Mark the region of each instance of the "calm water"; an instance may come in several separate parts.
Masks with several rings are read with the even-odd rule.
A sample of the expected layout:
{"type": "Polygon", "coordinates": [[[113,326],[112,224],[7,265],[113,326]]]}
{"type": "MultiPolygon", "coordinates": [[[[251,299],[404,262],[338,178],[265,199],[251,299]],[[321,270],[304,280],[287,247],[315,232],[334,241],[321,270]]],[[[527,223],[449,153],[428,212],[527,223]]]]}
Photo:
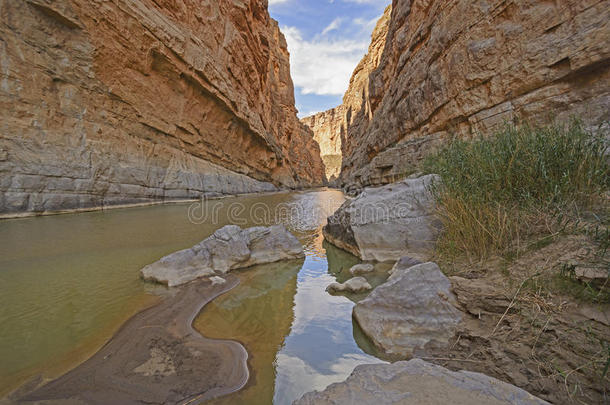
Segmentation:
{"type": "MultiPolygon", "coordinates": [[[[230,404],[286,404],[313,389],[322,389],[331,383],[345,379],[357,364],[380,361],[361,350],[354,337],[351,314],[354,302],[362,296],[331,296],[325,292],[326,285],[336,280],[345,281],[349,267],[358,262],[356,258],[323,242],[320,229],[327,216],[343,202],[342,193],[335,191],[317,191],[215,200],[199,206],[169,205],[16,220],[0,221],[0,377],[0,397],[26,380],[39,375],[50,378],[61,374],[89,357],[135,312],[155,302],[167,289],[140,281],[138,269],[171,252],[192,246],[225,224],[234,223],[244,226],[282,222],[299,238],[306,248],[306,260],[260,266],[238,272],[241,284],[206,307],[194,324],[205,336],[236,339],[245,345],[250,355],[251,380],[243,391],[216,402],[230,404]]],[[[385,279],[385,267],[368,278],[377,285],[385,279]]]]}

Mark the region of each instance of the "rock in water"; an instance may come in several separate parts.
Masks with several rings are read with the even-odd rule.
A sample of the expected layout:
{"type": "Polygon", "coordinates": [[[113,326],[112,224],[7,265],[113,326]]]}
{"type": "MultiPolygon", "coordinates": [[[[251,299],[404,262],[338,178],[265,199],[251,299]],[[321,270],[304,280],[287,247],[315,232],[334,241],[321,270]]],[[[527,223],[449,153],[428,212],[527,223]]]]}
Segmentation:
{"type": "Polygon", "coordinates": [[[365,299],[361,301],[354,307],[353,314],[361,329],[372,341],[377,348],[389,356],[409,357],[413,351],[431,341],[446,343],[453,334],[461,318],[461,313],[455,306],[457,301],[450,289],[451,283],[435,263],[429,262],[410,267],[396,268],[386,283],[379,286],[365,299]]]}
{"type": "Polygon", "coordinates": [[[465,371],[453,372],[443,367],[431,364],[419,359],[388,364],[362,365],[356,367],[352,374],[344,382],[332,384],[323,391],[308,393],[292,405],[312,405],[339,404],[380,405],[390,404],[429,405],[445,404],[458,405],[474,405],[478,404],[495,405],[543,405],[548,403],[519,388],[483,374],[465,371]]]}
{"type": "Polygon", "coordinates": [[[217,231],[211,236],[191,248],[176,252],[164,257],[158,261],[143,268],[141,272],[144,279],[158,282],[172,287],[183,284],[202,277],[214,276],[216,272],[225,273],[235,269],[249,267],[255,265],[276,262],[282,260],[295,259],[304,257],[304,252],[301,243],[282,225],[267,227],[255,227],[242,230],[239,226],[227,225],[217,231]]]}
{"type": "Polygon", "coordinates": [[[355,293],[367,291],[372,289],[372,287],[364,277],[357,277],[350,279],[341,284],[336,282],[329,285],[326,290],[329,292],[350,292],[355,293]]]}
{"type": "Polygon", "coordinates": [[[325,238],[335,245],[354,254],[364,260],[395,261],[406,255],[423,260],[428,259],[435,245],[440,228],[439,222],[433,214],[435,203],[429,187],[436,181],[440,181],[437,175],[428,175],[414,179],[408,179],[398,183],[376,188],[367,188],[356,198],[345,203],[328,219],[328,223],[323,230],[325,238]]]}
{"type": "Polygon", "coordinates": [[[351,267],[349,271],[353,275],[369,273],[374,271],[375,269],[373,265],[371,264],[365,263],[367,264],[358,264],[351,267]]]}

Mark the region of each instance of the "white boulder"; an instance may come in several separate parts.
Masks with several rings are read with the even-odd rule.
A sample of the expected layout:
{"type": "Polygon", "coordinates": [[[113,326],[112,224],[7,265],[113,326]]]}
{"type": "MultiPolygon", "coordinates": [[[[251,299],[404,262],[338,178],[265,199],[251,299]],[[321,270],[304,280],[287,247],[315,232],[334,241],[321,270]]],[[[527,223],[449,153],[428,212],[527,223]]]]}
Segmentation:
{"type": "Polygon", "coordinates": [[[198,278],[215,276],[217,272],[223,274],[235,269],[249,267],[255,265],[305,257],[301,243],[282,225],[267,227],[256,227],[244,229],[234,225],[227,225],[217,231],[211,236],[191,248],[176,252],[164,257],[158,261],[141,269],[141,273],[144,279],[158,282],[172,287],[187,283],[198,278]]]}

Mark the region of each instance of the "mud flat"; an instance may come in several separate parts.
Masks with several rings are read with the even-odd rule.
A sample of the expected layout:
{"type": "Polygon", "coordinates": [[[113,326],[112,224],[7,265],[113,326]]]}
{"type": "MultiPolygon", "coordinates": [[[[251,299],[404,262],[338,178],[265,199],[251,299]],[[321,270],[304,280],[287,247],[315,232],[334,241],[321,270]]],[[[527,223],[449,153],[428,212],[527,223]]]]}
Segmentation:
{"type": "Polygon", "coordinates": [[[215,398],[238,390],[246,384],[249,376],[247,361],[248,354],[242,345],[234,341],[207,339],[192,328],[193,320],[207,303],[239,284],[239,278],[230,274],[223,285],[213,285],[208,281],[195,281],[175,290],[158,304],[139,313],[130,319],[103,348],[88,360],[63,376],[44,385],[37,381],[31,382],[14,393],[4,403],[19,403],[54,404],[58,403],[117,404],[147,403],[152,404],[183,404],[215,398]]]}

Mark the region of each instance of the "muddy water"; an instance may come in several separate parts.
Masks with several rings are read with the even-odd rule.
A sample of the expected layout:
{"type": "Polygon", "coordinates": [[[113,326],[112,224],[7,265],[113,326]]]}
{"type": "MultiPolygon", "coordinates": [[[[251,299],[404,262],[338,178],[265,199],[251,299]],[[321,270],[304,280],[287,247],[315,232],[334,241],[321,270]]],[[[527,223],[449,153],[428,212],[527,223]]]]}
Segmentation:
{"type": "MultiPolygon", "coordinates": [[[[317,191],[213,200],[196,206],[188,204],[146,207],[47,217],[0,221],[0,397],[27,380],[40,376],[47,378],[56,377],[89,357],[134,313],[158,300],[168,290],[141,281],[138,272],[141,267],[171,252],[193,245],[229,222],[244,226],[283,222],[303,243],[307,250],[306,260],[261,266],[238,272],[242,284],[206,307],[194,324],[206,336],[240,340],[249,352],[250,381],[244,390],[218,403],[288,404],[306,391],[323,388],[333,382],[343,380],[357,364],[378,361],[361,350],[354,338],[351,316],[353,302],[362,297],[330,296],[323,290],[331,281],[346,279],[346,270],[358,259],[322,242],[321,228],[326,216],[344,201],[341,193],[334,191],[317,191]]],[[[373,284],[381,283],[385,277],[382,271],[370,277],[373,284]]]]}

